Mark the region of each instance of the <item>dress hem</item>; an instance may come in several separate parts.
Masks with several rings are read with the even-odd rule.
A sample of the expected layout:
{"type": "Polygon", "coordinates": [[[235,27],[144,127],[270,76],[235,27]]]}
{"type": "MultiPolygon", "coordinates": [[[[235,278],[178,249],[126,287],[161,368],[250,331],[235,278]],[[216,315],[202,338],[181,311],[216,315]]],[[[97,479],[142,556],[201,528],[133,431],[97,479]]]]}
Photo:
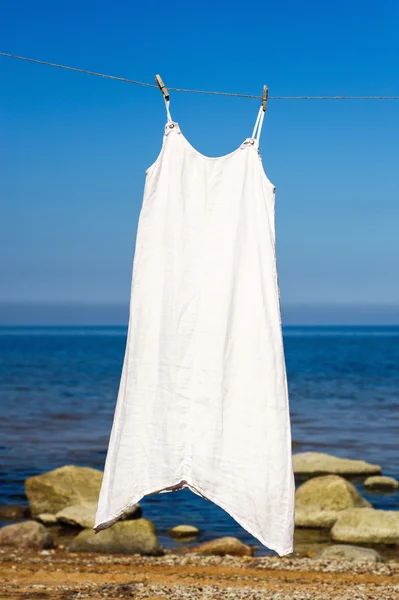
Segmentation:
{"type": "Polygon", "coordinates": [[[184,488],[188,488],[193,492],[212,502],[221,508],[227,513],[240,525],[263,545],[268,548],[276,552],[280,557],[288,555],[293,552],[293,545],[282,548],[278,545],[272,544],[260,535],[255,533],[251,526],[246,523],[244,518],[238,516],[236,512],[222,502],[217,500],[206,492],[201,491],[200,487],[193,484],[185,480],[179,480],[178,483],[164,486],[155,490],[153,489],[136,494],[134,498],[121,509],[116,512],[107,519],[94,524],[93,530],[96,534],[110,527],[130,508],[142,500],[144,496],[152,494],[176,491],[184,488]]]}

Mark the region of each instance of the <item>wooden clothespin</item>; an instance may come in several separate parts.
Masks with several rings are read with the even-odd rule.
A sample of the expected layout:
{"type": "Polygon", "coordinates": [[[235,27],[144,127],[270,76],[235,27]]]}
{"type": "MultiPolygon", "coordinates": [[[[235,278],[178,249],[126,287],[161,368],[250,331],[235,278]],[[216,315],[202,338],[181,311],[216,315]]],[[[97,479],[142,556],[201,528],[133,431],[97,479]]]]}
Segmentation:
{"type": "Polygon", "coordinates": [[[155,77],[155,79],[166,101],[167,100],[168,101],[170,97],[167,88],[166,88],[160,75],[158,73],[155,77]]]}
{"type": "Polygon", "coordinates": [[[262,104],[263,112],[265,112],[267,107],[268,91],[268,86],[266,85],[264,85],[263,91],[262,104]]]}

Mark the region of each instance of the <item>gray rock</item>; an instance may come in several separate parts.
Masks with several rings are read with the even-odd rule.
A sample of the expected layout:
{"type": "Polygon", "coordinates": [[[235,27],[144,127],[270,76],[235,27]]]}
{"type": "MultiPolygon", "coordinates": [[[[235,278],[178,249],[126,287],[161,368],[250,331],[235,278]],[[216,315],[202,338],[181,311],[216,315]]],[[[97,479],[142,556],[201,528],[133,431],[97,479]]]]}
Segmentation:
{"type": "MultiPolygon", "coordinates": [[[[97,508],[97,502],[93,503],[88,503],[84,505],[72,505],[63,509],[56,514],[56,519],[59,523],[71,526],[85,528],[93,528],[95,523],[95,519],[97,508]]],[[[140,518],[142,511],[138,503],[133,506],[121,516],[119,520],[128,520],[140,518]]]]}
{"type": "Polygon", "coordinates": [[[36,476],[30,478],[25,481],[25,491],[28,498],[33,517],[43,513],[55,514],[68,506],[79,504],[80,505],[85,505],[97,502],[101,485],[103,474],[101,471],[86,467],[79,467],[71,465],[62,467],[46,473],[36,476]]]}
{"type": "Polygon", "coordinates": [[[57,522],[71,526],[85,528],[93,528],[94,526],[97,507],[97,503],[91,503],[86,505],[72,505],[64,508],[55,515],[57,522]]]}
{"type": "Polygon", "coordinates": [[[128,520],[137,519],[142,517],[142,510],[141,506],[137,503],[124,512],[120,518],[120,520],[128,520]]]}
{"type": "Polygon", "coordinates": [[[113,553],[152,555],[162,555],[163,551],[158,541],[153,523],[146,519],[140,519],[120,521],[115,523],[110,527],[101,531],[96,533],[91,529],[85,529],[77,535],[69,546],[69,550],[75,552],[90,552],[113,553]]]}
{"type": "Polygon", "coordinates": [[[335,475],[328,475],[313,478],[302,484],[296,491],[295,508],[295,523],[297,527],[308,527],[329,528],[334,524],[341,512],[354,507],[371,507],[370,503],[362,497],[353,485],[342,477],[335,475]]]}
{"type": "Polygon", "coordinates": [[[20,548],[42,549],[52,547],[53,543],[51,536],[47,529],[41,524],[35,521],[25,521],[25,522],[13,524],[5,526],[0,529],[0,546],[10,546],[20,548]]]}
{"type": "Polygon", "coordinates": [[[36,516],[37,520],[45,525],[52,525],[57,523],[57,519],[55,515],[48,513],[42,513],[36,516]]]}
{"type": "Polygon", "coordinates": [[[17,505],[4,505],[0,507],[0,519],[9,520],[26,519],[30,517],[30,511],[28,507],[17,505]]]}
{"type": "Polygon", "coordinates": [[[338,544],[323,548],[316,556],[315,558],[330,559],[337,559],[361,561],[366,561],[375,563],[383,560],[382,556],[375,550],[369,548],[365,548],[357,546],[342,544],[338,544]]]}
{"type": "Polygon", "coordinates": [[[294,474],[301,475],[313,475],[333,474],[345,476],[364,475],[380,474],[382,470],[380,466],[368,463],[361,460],[355,460],[337,457],[323,453],[311,452],[296,453],[293,457],[294,474]]]}
{"type": "Polygon", "coordinates": [[[370,508],[358,509],[354,508],[346,511],[338,518],[331,531],[331,536],[334,541],[352,543],[381,544],[399,544],[399,511],[391,511],[377,510],[370,508]]]}
{"type": "Polygon", "coordinates": [[[226,555],[239,556],[253,556],[253,549],[234,537],[222,537],[196,546],[189,549],[189,553],[194,553],[216,555],[222,556],[226,555]]]}
{"type": "Polygon", "coordinates": [[[199,535],[200,531],[197,527],[190,525],[186,525],[182,524],[184,525],[179,525],[172,528],[167,533],[172,537],[180,539],[183,538],[190,538],[195,537],[199,535]]]}
{"type": "Polygon", "coordinates": [[[365,487],[373,490],[390,491],[394,491],[399,489],[399,481],[391,477],[383,476],[369,476],[364,482],[365,487]]]}

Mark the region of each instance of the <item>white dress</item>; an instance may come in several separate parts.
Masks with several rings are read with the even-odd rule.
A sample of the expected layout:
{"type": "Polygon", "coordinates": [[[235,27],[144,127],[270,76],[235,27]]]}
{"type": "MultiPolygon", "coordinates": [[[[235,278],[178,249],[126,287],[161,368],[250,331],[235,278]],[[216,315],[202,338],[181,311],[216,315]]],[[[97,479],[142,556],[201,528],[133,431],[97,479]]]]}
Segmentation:
{"type": "Polygon", "coordinates": [[[253,135],[230,154],[215,158],[202,155],[185,138],[177,122],[172,121],[167,101],[167,117],[161,153],[146,173],[144,196],[139,220],[133,268],[126,350],[94,528],[95,533],[109,527],[131,506],[148,494],[187,488],[220,506],[263,544],[282,556],[293,551],[294,494],[289,407],[281,324],[275,250],[274,187],[265,175],[258,147],[264,112],[260,108],[253,135]]]}

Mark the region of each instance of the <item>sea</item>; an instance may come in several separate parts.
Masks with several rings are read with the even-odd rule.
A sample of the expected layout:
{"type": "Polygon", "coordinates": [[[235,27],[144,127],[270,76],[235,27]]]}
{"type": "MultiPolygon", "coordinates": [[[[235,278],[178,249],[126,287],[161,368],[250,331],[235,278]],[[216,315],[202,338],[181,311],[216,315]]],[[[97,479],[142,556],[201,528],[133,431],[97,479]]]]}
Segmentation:
{"type": "MultiPolygon", "coordinates": [[[[23,486],[26,478],[69,464],[103,469],[109,439],[124,355],[127,331],[125,327],[100,326],[36,327],[10,327],[0,327],[0,505],[13,504],[28,505],[23,486]]],[[[399,326],[284,327],[284,343],[289,387],[293,445],[293,452],[313,451],[329,453],[337,456],[365,460],[382,466],[383,474],[399,478],[399,326]]],[[[187,490],[147,496],[140,502],[144,516],[155,523],[160,541],[167,548],[177,544],[167,534],[167,530],[177,524],[192,524],[202,530],[197,542],[224,536],[235,536],[245,542],[259,547],[259,543],[219,507],[187,490]]],[[[399,492],[385,494],[367,493],[360,479],[353,482],[376,509],[399,510],[399,492]]],[[[268,553],[267,549],[260,547],[259,554],[268,553]]]]}

